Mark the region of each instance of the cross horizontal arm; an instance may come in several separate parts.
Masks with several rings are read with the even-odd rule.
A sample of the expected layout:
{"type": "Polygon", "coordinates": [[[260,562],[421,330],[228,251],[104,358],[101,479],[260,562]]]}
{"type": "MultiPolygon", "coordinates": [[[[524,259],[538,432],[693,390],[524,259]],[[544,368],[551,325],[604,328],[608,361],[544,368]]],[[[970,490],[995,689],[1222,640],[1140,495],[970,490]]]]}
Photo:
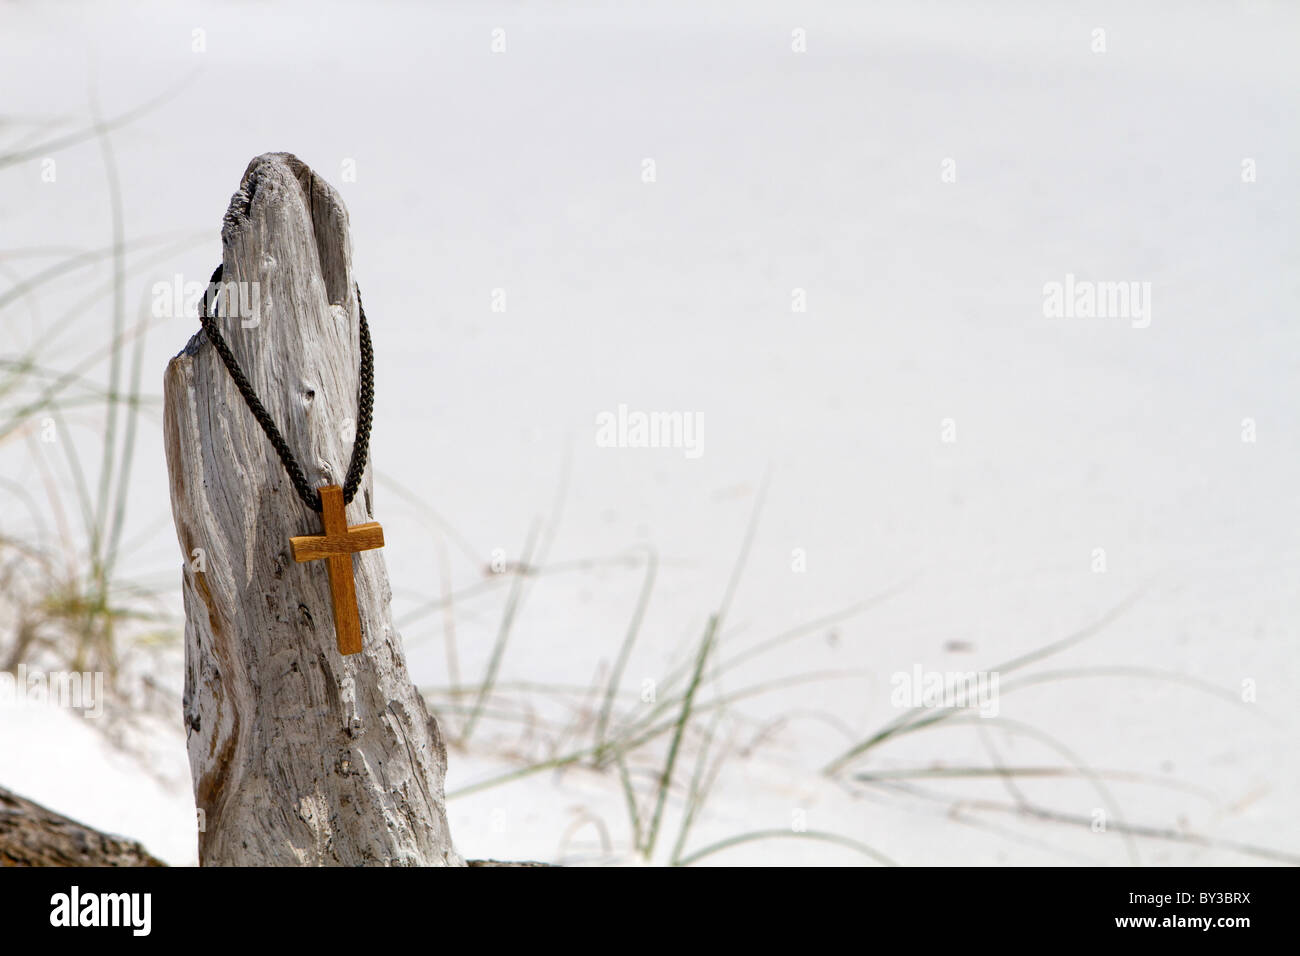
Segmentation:
{"type": "Polygon", "coordinates": [[[377,522],[368,522],[349,527],[344,535],[313,535],[295,536],[290,538],[292,556],[296,562],[303,562],[384,547],[384,538],[382,526],[377,522]]]}

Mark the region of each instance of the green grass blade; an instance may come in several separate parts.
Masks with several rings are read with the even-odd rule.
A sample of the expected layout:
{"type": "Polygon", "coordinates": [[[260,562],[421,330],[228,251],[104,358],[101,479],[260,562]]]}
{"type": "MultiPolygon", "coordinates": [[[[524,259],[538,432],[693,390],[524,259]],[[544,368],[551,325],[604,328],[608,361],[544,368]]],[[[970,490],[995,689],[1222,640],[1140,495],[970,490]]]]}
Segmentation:
{"type": "Polygon", "coordinates": [[[618,655],[611,671],[603,703],[596,722],[595,739],[598,749],[597,762],[600,762],[599,749],[604,746],[615,699],[629,658],[646,612],[657,574],[658,556],[654,549],[647,546],[646,570],[633,614],[618,655]]]}
{"type": "Polygon", "coordinates": [[[648,831],[643,851],[647,859],[652,856],[660,827],[681,743],[691,716],[695,695],[702,680],[704,671],[717,629],[719,619],[716,614],[711,616],[698,649],[691,681],[683,698],[659,784],[655,808],[648,831]]]}

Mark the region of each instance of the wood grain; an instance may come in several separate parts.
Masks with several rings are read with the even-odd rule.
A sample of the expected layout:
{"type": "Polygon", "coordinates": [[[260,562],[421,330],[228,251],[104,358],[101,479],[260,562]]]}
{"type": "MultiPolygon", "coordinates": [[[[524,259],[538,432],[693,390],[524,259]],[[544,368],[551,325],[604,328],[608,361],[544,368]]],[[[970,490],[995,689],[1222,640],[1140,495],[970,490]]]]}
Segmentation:
{"type": "Polygon", "coordinates": [[[346,544],[330,539],[323,535],[303,535],[290,538],[291,552],[295,561],[300,563],[329,557],[341,552],[345,547],[348,553],[382,548],[385,543],[382,526],[377,522],[368,522],[357,525],[350,526],[346,544]]]}

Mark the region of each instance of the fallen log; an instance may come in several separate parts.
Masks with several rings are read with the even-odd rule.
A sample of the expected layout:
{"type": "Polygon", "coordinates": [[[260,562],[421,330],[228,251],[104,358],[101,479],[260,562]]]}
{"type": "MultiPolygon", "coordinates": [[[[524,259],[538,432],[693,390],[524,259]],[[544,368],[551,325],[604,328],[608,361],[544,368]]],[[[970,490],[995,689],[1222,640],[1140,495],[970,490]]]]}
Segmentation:
{"type": "Polygon", "coordinates": [[[158,867],[166,865],[147,852],[140,842],[100,832],[0,787],[0,866],[35,867],[158,867]]]}

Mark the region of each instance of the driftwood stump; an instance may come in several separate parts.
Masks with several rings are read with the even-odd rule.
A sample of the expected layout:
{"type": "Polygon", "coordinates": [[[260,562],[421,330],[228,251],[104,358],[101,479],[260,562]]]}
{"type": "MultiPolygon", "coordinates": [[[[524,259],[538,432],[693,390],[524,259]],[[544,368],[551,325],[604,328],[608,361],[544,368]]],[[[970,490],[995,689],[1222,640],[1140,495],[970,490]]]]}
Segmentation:
{"type": "MultiPolygon", "coordinates": [[[[408,675],[401,641],[390,620],[391,593],[382,550],[354,555],[356,590],[364,644],[361,653],[342,657],[336,650],[326,563],[296,563],[290,555],[290,537],[320,531],[320,516],[304,506],[212,345],[200,331],[170,363],[165,376],[165,434],[174,521],[185,562],[182,580],[187,619],[184,712],[195,797],[200,813],[199,857],[202,865],[464,865],[452,845],[443,803],[446,751],[436,723],[408,675]]],[[[220,320],[225,339],[314,486],[343,483],[352,448],[358,397],[359,332],[347,213],[337,192],[294,156],[279,152],[251,161],[223,224],[224,282],[244,283],[246,313],[220,320]]],[[[372,473],[368,466],[362,486],[346,512],[349,524],[373,520],[372,473]]]]}

